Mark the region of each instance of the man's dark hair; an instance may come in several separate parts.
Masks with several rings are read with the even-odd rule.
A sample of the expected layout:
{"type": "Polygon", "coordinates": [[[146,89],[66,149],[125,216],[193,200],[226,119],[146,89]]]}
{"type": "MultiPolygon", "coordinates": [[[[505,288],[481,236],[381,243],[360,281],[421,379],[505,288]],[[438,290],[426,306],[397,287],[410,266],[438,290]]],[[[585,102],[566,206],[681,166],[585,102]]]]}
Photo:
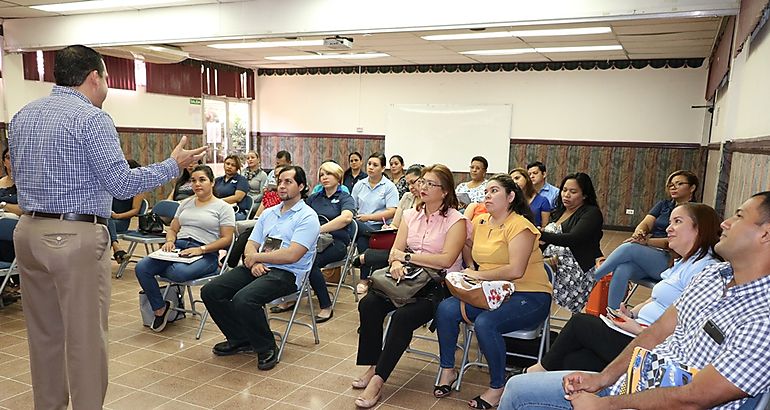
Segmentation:
{"type": "Polygon", "coordinates": [[[287,171],[295,170],[294,181],[299,185],[304,185],[300,193],[303,199],[307,197],[308,188],[307,179],[305,172],[302,167],[295,165],[287,165],[281,169],[276,177],[276,183],[280,179],[280,175],[287,171]]]}
{"type": "Polygon", "coordinates": [[[290,163],[292,162],[291,154],[288,151],[282,150],[278,152],[276,156],[277,159],[283,159],[290,163]]]}
{"type": "Polygon", "coordinates": [[[96,70],[101,78],[105,76],[105,68],[102,57],[100,54],[91,48],[80,45],[73,45],[57,51],[55,56],[54,71],[55,80],[57,85],[62,86],[76,87],[82,85],[90,73],[96,70]]]}
{"type": "Polygon", "coordinates": [[[538,168],[542,173],[546,173],[546,167],[543,163],[539,161],[534,161],[536,162],[529,163],[526,167],[527,171],[528,170],[533,167],[538,167],[538,168]]]}
{"type": "Polygon", "coordinates": [[[770,222],[770,191],[764,191],[752,195],[752,198],[757,197],[761,197],[761,202],[759,206],[759,210],[762,216],[760,223],[760,225],[765,223],[770,222]]]}

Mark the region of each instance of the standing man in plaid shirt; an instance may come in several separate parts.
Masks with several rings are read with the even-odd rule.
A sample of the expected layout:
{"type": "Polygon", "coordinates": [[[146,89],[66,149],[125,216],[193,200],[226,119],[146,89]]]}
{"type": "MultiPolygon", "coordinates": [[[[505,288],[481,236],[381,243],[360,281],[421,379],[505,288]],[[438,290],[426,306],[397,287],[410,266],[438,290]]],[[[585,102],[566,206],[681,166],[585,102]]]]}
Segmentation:
{"type": "Polygon", "coordinates": [[[71,46],[56,52],[54,71],[56,83],[49,96],[29,103],[14,116],[9,125],[9,143],[12,159],[11,165],[23,214],[15,231],[14,244],[24,290],[23,305],[28,336],[34,403],[36,409],[66,409],[71,395],[73,409],[101,409],[108,384],[107,328],[110,300],[110,241],[106,224],[111,212],[112,198],[126,199],[150,190],[176,177],[182,168],[202,157],[206,147],[185,151],[186,136],[165,161],[142,168],[129,169],[121,149],[116,129],[109,115],[100,109],[108,92],[106,67],[99,53],[85,46],[71,46]]]}
{"type": "Polygon", "coordinates": [[[600,373],[558,372],[523,374],[509,379],[499,409],[625,409],[696,408],[737,409],[749,401],[758,401],[761,395],[770,389],[770,270],[770,190],[755,195],[741,205],[735,214],[722,223],[723,233],[714,250],[728,262],[711,265],[692,279],[690,284],[663,316],[635,338],[619,356],[600,373]],[[666,359],[683,365],[700,369],[686,386],[649,389],[638,393],[618,395],[633,352],[638,345],[666,359]]]}

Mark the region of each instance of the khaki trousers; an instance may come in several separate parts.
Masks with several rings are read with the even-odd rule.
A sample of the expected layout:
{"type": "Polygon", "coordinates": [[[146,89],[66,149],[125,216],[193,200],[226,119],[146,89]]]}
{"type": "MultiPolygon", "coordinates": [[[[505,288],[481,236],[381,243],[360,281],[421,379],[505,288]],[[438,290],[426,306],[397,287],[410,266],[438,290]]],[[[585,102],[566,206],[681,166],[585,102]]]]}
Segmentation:
{"type": "Polygon", "coordinates": [[[14,234],[14,243],[24,294],[22,300],[28,336],[31,373],[35,409],[66,409],[71,395],[73,410],[102,409],[108,383],[107,332],[111,285],[110,279],[109,238],[107,227],[100,224],[33,217],[25,215],[21,217],[14,234]]]}

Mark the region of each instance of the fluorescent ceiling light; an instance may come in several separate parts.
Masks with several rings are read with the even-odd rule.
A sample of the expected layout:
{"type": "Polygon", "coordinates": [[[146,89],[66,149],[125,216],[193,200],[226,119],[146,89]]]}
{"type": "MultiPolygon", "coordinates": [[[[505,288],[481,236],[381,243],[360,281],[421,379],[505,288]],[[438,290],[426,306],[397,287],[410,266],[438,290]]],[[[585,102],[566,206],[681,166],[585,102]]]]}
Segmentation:
{"type": "Polygon", "coordinates": [[[28,6],[31,8],[49,12],[93,11],[106,9],[123,8],[135,8],[145,6],[161,6],[184,2],[187,0],[165,0],[161,1],[155,0],[91,0],[89,1],[84,1],[65,3],[28,6]]]}
{"type": "Polygon", "coordinates": [[[575,28],[553,29],[531,30],[509,31],[510,34],[516,37],[539,37],[562,36],[588,35],[595,34],[604,34],[612,32],[610,27],[586,27],[584,28],[575,28]]]}
{"type": "Polygon", "coordinates": [[[208,45],[208,47],[219,49],[241,49],[264,48],[287,47],[319,46],[324,44],[323,38],[318,40],[302,40],[280,41],[260,41],[236,43],[221,43],[208,45]]]}
{"type": "Polygon", "coordinates": [[[265,59],[279,61],[313,60],[334,59],[371,59],[376,58],[389,57],[389,54],[383,53],[361,53],[357,54],[312,54],[288,56],[273,56],[265,57],[265,59]]]}
{"type": "Polygon", "coordinates": [[[502,31],[500,32],[490,32],[468,33],[455,34],[435,35],[422,36],[421,38],[425,40],[434,41],[466,40],[475,39],[505,38],[509,38],[513,36],[506,31],[502,31]]]}
{"type": "Polygon", "coordinates": [[[616,51],[624,49],[621,45],[600,45],[598,46],[581,46],[559,47],[555,47],[535,48],[536,52],[541,53],[548,53],[571,52],[579,52],[602,51],[616,51]]]}
{"type": "Polygon", "coordinates": [[[549,53],[572,52],[610,51],[615,51],[623,49],[621,45],[601,45],[599,46],[583,46],[561,47],[522,48],[514,49],[501,49],[479,50],[468,51],[460,52],[460,54],[469,55],[493,56],[500,55],[511,55],[533,53],[541,53],[545,54],[549,53]]]}
{"type": "Polygon", "coordinates": [[[469,55],[479,55],[483,56],[487,55],[489,56],[504,55],[515,55],[522,54],[535,53],[536,52],[534,48],[519,48],[517,49],[501,49],[481,50],[477,50],[460,52],[460,54],[469,55]]]}
{"type": "Polygon", "coordinates": [[[611,33],[611,27],[586,27],[584,28],[544,29],[540,30],[529,30],[507,31],[469,33],[421,36],[421,38],[426,40],[433,41],[464,40],[475,39],[507,38],[512,37],[542,37],[586,35],[611,33]]]}

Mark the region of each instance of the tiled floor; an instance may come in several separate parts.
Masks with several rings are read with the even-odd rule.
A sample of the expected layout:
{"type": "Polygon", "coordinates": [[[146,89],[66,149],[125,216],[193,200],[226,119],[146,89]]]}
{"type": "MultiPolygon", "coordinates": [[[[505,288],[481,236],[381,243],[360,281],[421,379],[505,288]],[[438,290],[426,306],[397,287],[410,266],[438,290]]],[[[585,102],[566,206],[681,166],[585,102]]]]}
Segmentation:
{"type": "MultiPolygon", "coordinates": [[[[320,344],[315,345],[309,330],[302,327],[294,327],[282,360],[275,369],[265,372],[257,370],[254,355],[216,357],[210,352],[213,344],[223,339],[213,322],[209,320],[200,341],[194,338],[199,318],[187,318],[171,324],[161,333],[154,333],[142,326],[138,310],[138,287],[131,266],[123,278],[113,280],[110,320],[110,383],[105,403],[107,409],[190,409],[201,408],[254,409],[329,408],[338,410],[352,408],[358,392],[350,387],[350,382],[363,370],[355,365],[357,339],[358,313],[350,290],[342,293],[332,320],[319,325],[320,344]]],[[[488,380],[488,375],[479,369],[467,372],[461,391],[439,401],[430,394],[438,366],[435,361],[407,354],[401,360],[385,386],[379,409],[467,409],[465,402],[483,391],[488,380]]],[[[26,333],[20,302],[0,310],[0,409],[32,409],[32,401],[26,333]]],[[[606,255],[629,235],[622,232],[606,232],[601,246],[606,255]]],[[[435,342],[415,341],[413,347],[437,352],[435,342]]],[[[646,289],[637,293],[634,300],[641,300],[650,294],[646,289]]]]}

